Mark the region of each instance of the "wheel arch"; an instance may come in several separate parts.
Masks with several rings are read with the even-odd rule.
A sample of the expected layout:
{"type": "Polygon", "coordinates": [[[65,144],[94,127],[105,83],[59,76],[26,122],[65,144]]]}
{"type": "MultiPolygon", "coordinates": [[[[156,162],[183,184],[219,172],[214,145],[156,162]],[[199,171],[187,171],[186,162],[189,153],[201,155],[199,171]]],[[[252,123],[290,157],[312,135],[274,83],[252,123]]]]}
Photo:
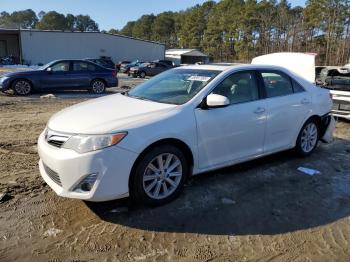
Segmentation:
{"type": "Polygon", "coordinates": [[[14,81],[15,82],[20,80],[24,80],[29,82],[31,86],[32,89],[36,88],[35,87],[33,81],[25,77],[17,77],[19,78],[15,78],[10,81],[10,87],[13,88],[14,81]]]}
{"type": "Polygon", "coordinates": [[[193,167],[194,163],[194,158],[193,153],[191,149],[186,143],[179,139],[175,138],[165,138],[154,142],[146,147],[139,155],[134,162],[130,173],[128,185],[129,185],[129,194],[131,194],[133,185],[133,180],[135,172],[136,167],[141,158],[151,150],[156,147],[162,145],[171,145],[175,146],[181,150],[185,155],[186,159],[188,159],[191,172],[192,172],[193,167]]]}
{"type": "Polygon", "coordinates": [[[316,122],[319,129],[319,139],[322,138],[326,130],[330,120],[330,115],[328,114],[322,116],[315,114],[310,116],[309,116],[303,123],[299,131],[300,134],[301,130],[305,124],[306,123],[312,119],[314,119],[316,122]]]}

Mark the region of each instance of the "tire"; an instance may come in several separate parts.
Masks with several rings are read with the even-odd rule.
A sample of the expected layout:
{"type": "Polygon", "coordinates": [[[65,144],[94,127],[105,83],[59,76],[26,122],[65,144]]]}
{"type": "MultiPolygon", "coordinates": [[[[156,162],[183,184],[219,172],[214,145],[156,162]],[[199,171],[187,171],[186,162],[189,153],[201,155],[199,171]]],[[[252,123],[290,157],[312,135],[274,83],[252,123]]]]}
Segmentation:
{"type": "Polygon", "coordinates": [[[185,181],[189,174],[189,165],[182,151],[176,147],[171,145],[162,145],[153,148],[140,158],[136,164],[132,176],[130,192],[132,197],[136,202],[151,206],[160,206],[173,200],[181,193],[185,181]]]}
{"type": "Polygon", "coordinates": [[[145,78],[146,77],[146,73],[143,71],[141,72],[140,73],[140,78],[145,78]]]}
{"type": "Polygon", "coordinates": [[[25,96],[29,95],[32,91],[32,85],[28,80],[22,79],[17,79],[19,80],[15,80],[12,84],[12,88],[15,94],[21,96],[25,96]]]}
{"type": "Polygon", "coordinates": [[[106,85],[105,85],[104,81],[103,81],[99,79],[96,79],[91,82],[91,89],[90,89],[92,93],[96,94],[100,94],[104,93],[106,89],[106,85]]]}
{"type": "Polygon", "coordinates": [[[320,131],[319,132],[319,127],[317,122],[315,119],[311,118],[302,127],[297,139],[295,149],[299,156],[307,156],[313,153],[313,152],[316,148],[318,143],[320,131]]]}

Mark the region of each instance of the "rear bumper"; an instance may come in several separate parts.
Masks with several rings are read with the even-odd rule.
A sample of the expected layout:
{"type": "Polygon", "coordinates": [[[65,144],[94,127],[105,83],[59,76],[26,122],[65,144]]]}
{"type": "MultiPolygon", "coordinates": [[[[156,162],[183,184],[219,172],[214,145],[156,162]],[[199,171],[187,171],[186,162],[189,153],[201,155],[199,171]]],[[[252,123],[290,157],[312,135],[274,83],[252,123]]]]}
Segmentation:
{"type": "Polygon", "coordinates": [[[106,87],[108,88],[113,87],[117,87],[119,82],[117,77],[113,78],[106,79],[107,86],[106,87]]]}

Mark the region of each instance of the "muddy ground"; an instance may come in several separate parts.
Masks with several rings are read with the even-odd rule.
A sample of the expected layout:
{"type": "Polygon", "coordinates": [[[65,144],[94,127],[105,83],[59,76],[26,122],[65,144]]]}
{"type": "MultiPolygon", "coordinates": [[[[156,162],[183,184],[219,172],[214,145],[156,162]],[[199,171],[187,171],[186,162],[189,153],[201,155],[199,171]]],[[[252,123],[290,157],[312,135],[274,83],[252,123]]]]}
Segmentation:
{"type": "Polygon", "coordinates": [[[350,122],[337,121],[334,143],[321,145],[310,158],[298,158],[290,151],[191,178],[188,182],[182,195],[172,203],[158,208],[151,208],[132,205],[126,200],[103,203],[86,203],[82,201],[57,197],[40,177],[37,164],[36,140],[51,115],[61,109],[89,98],[88,93],[58,93],[56,99],[39,99],[40,93],[28,98],[19,98],[8,95],[0,95],[0,192],[7,193],[0,204],[0,261],[228,261],[350,261],[350,122]],[[299,165],[317,169],[321,174],[310,176],[297,171],[299,165]]]}

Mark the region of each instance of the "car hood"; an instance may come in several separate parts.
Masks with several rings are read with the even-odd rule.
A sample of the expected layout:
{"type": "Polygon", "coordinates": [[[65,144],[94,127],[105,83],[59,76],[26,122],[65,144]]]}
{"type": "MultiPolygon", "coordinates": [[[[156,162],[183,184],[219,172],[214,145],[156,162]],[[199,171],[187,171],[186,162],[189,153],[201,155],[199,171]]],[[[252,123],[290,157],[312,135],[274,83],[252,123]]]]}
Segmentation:
{"type": "Polygon", "coordinates": [[[25,71],[20,71],[7,73],[0,76],[1,77],[5,77],[3,76],[10,77],[15,77],[24,76],[33,75],[33,73],[43,72],[40,70],[27,70],[25,71]]]}
{"type": "Polygon", "coordinates": [[[252,64],[256,64],[271,65],[280,66],[286,68],[311,83],[315,83],[315,58],[316,54],[310,53],[304,53],[284,52],[279,53],[275,53],[259,56],[252,59],[252,64]]]}
{"type": "Polygon", "coordinates": [[[119,94],[115,94],[87,101],[67,108],[57,113],[49,119],[48,127],[54,131],[78,134],[97,134],[110,133],[118,131],[126,131],[130,128],[142,125],[151,121],[155,121],[165,116],[168,112],[177,107],[176,105],[166,104],[143,100],[130,97],[119,94]]]}

